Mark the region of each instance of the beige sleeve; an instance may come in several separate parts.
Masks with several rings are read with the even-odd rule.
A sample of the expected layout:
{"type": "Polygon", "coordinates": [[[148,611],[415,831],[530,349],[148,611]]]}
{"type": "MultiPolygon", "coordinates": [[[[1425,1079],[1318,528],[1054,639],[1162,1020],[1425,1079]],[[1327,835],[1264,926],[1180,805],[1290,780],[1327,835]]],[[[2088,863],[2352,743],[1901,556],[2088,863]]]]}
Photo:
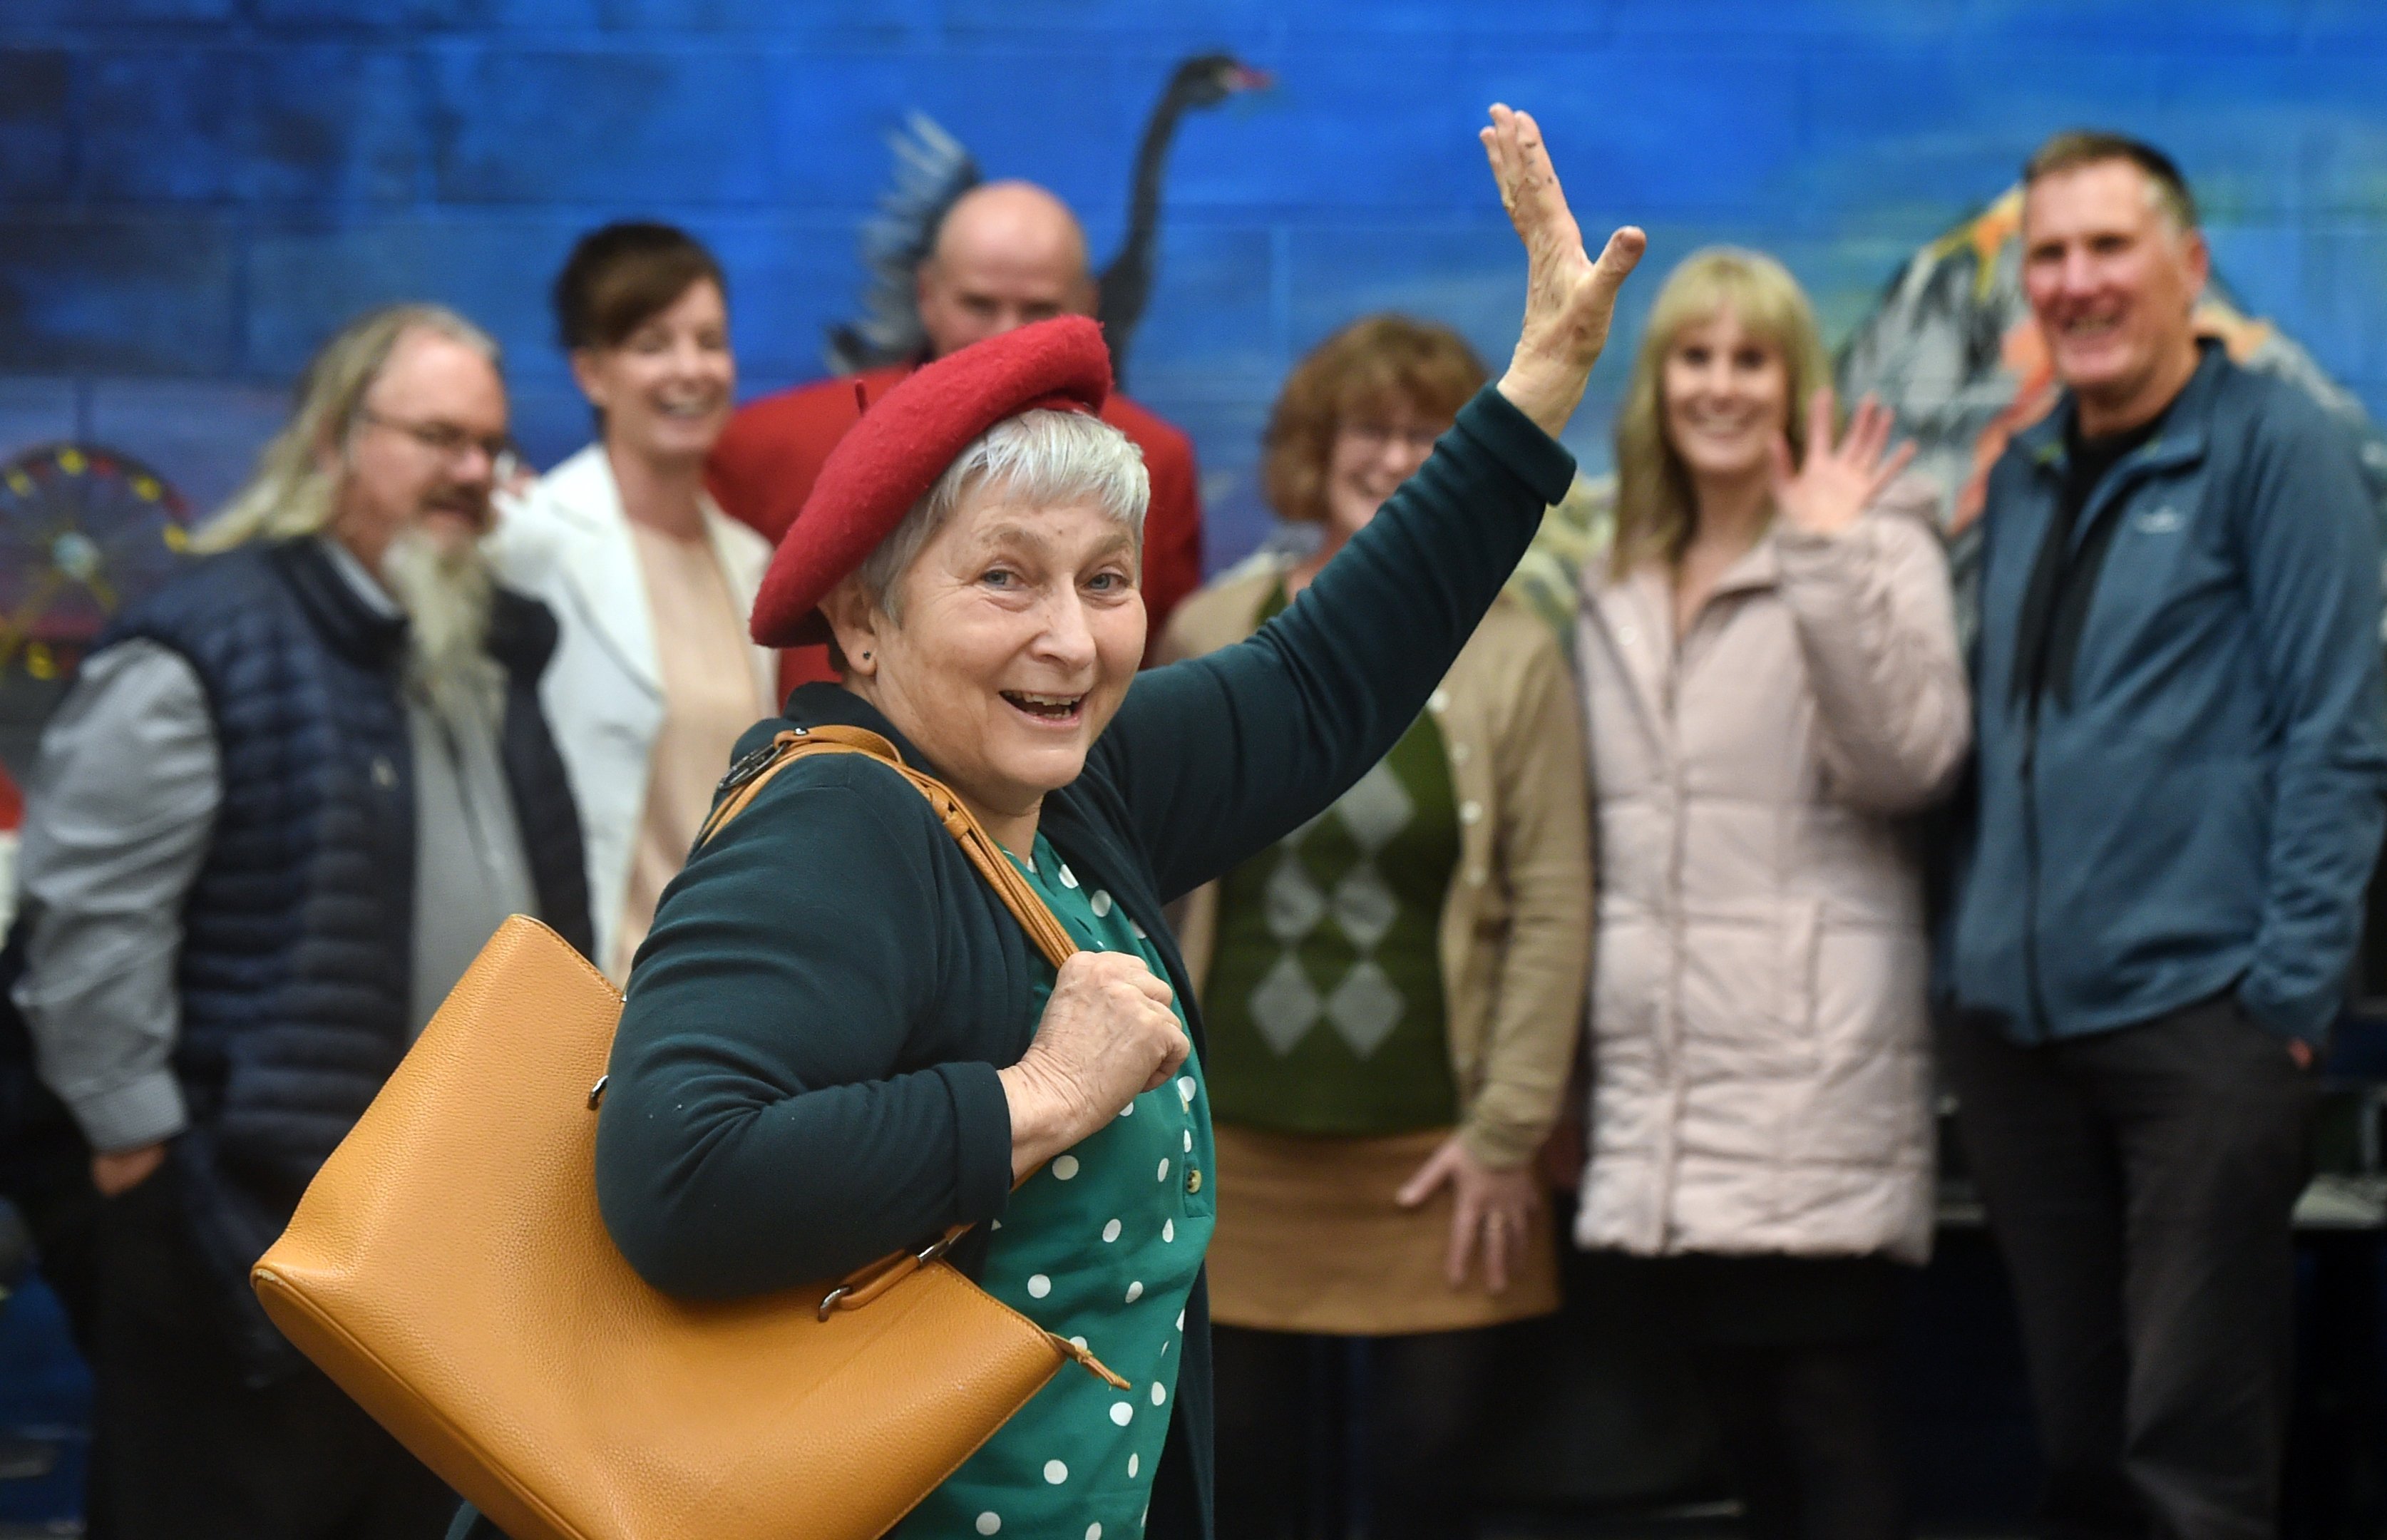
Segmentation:
{"type": "Polygon", "coordinates": [[[1509,1168],[1531,1159],[1557,1118],[1581,1035],[1593,916],[1593,888],[1587,784],[1580,707],[1571,674],[1554,638],[1538,635],[1516,692],[1511,719],[1500,724],[1494,773],[1500,784],[1501,819],[1497,861],[1509,887],[1509,921],[1484,1053],[1483,1081],[1459,1137],[1486,1165],[1509,1168]]]}

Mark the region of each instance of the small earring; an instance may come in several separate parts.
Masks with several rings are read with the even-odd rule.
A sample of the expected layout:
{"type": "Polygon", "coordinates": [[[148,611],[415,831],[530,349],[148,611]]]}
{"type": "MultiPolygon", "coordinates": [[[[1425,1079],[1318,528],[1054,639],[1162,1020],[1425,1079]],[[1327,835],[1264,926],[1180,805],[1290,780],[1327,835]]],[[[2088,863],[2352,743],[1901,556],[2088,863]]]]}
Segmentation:
{"type": "Polygon", "coordinates": [[[867,661],[872,657],[872,652],[865,650],[860,654],[861,660],[867,661]]]}

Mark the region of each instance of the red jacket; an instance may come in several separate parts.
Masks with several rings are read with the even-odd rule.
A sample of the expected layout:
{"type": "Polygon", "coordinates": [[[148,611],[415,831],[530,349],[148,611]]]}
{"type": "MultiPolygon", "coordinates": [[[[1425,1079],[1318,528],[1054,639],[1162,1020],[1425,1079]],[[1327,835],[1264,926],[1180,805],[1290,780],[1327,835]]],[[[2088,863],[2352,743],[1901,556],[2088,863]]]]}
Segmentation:
{"type": "MultiPolygon", "coordinates": [[[[710,456],[706,472],[707,488],[725,511],[777,542],[802,506],[831,448],[859,415],[857,385],[865,399],[875,400],[909,370],[895,366],[781,391],[739,409],[710,456]]],[[[1143,588],[1149,620],[1150,656],[1174,607],[1201,583],[1201,517],[1195,463],[1191,442],[1182,432],[1114,391],[1100,415],[1141,447],[1150,477],[1151,499],[1143,533],[1143,588]]],[[[833,679],[822,646],[782,652],[782,693],[802,682],[833,679]]]]}

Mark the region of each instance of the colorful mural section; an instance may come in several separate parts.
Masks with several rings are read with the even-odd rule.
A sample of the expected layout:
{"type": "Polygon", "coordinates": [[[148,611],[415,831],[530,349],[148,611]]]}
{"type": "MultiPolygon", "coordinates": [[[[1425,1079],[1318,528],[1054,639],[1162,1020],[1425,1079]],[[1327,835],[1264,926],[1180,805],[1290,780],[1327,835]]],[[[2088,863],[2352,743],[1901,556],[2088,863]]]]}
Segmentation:
{"type": "MultiPolygon", "coordinates": [[[[1084,214],[1114,323],[1133,316],[1131,389],[1193,434],[1203,463],[1215,569],[1268,535],[1253,473],[1267,405],[1294,359],[1356,313],[1395,308],[1453,322],[1497,364],[1516,317],[1522,265],[1488,187],[1471,130],[1495,98],[1535,108],[1587,224],[1635,219],[1651,231],[1650,273],[1717,240],[1773,250],[1808,284],[1852,381],[1878,385],[1907,411],[1963,522],[1963,488],[2043,384],[2012,284],[2012,182],[2021,157],[2053,128],[2105,123],[2166,144],[2198,184],[2226,289],[2213,313],[2240,351],[2300,373],[2349,410],[2387,405],[2387,126],[2375,111],[2387,66],[2387,8],[2339,0],[1976,0],[1920,6],[1886,0],[1521,0],[1496,9],[1428,0],[1279,6],[1240,0],[20,0],[0,11],[0,462],[57,477],[61,445],[94,466],[124,467],[112,509],[159,511],[144,548],[94,533],[86,506],[0,490],[0,647],[19,675],[87,629],[102,593],[78,573],[122,575],[236,485],[315,342],[365,306],[419,297],[458,305],[505,342],[520,440],[545,465],[581,443],[588,420],[552,341],[546,286],[575,234],[605,219],[641,214],[681,221],[718,249],[728,271],[744,393],[754,395],[902,343],[901,290],[924,220],[959,175],[1041,180],[1084,214]]],[[[1603,470],[1611,365],[1572,435],[1590,474],[1603,470]]],[[[1620,353],[1656,283],[1629,291],[1620,353]]]]}

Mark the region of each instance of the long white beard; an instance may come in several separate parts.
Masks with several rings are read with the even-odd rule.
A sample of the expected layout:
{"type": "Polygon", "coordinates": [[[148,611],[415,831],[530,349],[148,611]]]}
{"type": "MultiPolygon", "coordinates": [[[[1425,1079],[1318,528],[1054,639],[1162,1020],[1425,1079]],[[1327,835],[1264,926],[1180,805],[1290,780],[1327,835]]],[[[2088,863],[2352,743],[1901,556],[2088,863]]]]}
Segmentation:
{"type": "Polygon", "coordinates": [[[448,548],[410,528],[394,537],[382,562],[382,576],[409,619],[408,686],[448,721],[461,723],[486,716],[495,702],[500,670],[485,651],[493,607],[494,577],[477,541],[448,548]]]}

